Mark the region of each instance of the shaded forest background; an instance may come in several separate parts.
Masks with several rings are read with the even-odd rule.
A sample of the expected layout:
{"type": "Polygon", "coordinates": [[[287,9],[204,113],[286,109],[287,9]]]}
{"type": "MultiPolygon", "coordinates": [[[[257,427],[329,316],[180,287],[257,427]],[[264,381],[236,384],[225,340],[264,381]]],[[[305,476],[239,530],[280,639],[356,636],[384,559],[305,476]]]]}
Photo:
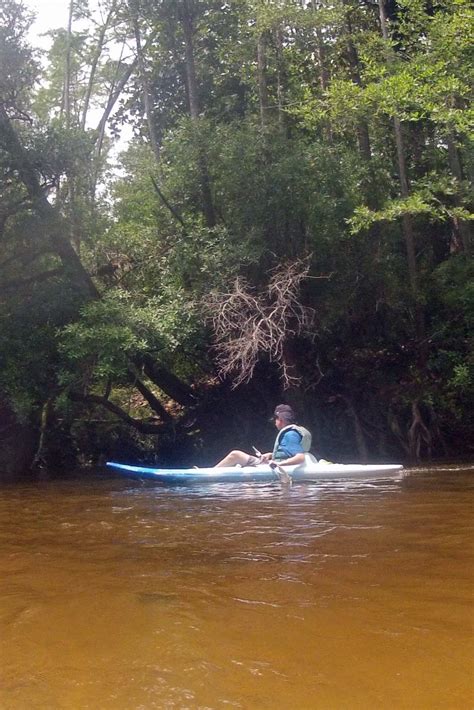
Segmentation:
{"type": "Polygon", "coordinates": [[[71,0],[68,27],[53,32],[51,50],[43,55],[27,41],[31,18],[20,0],[3,0],[0,10],[0,467],[4,474],[104,462],[108,458],[167,463],[211,463],[231,447],[269,447],[274,433],[267,419],[278,401],[292,402],[313,434],[315,451],[328,459],[367,461],[472,456],[474,425],[472,174],[473,9],[468,0],[103,0],[98,11],[83,0],[71,0]],[[120,155],[120,170],[112,169],[113,150],[125,125],[134,135],[120,155]]]}

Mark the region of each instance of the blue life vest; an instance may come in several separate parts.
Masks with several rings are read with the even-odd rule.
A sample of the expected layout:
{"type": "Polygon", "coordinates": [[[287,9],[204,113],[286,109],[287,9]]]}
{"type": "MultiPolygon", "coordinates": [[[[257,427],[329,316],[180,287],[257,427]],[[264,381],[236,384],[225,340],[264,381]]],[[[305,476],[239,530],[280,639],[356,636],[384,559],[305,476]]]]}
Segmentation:
{"type": "Polygon", "coordinates": [[[310,432],[304,427],[295,424],[291,424],[281,429],[278,433],[275,442],[273,450],[272,457],[275,458],[282,439],[285,433],[292,430],[297,432],[301,437],[301,446],[304,453],[308,453],[311,447],[312,436],[310,432]]]}

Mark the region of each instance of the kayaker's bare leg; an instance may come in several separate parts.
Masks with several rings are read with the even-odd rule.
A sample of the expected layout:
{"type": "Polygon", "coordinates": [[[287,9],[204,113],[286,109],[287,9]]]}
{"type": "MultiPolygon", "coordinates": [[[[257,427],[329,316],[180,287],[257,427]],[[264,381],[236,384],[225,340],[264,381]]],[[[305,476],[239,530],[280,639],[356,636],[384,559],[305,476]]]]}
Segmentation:
{"type": "Polygon", "coordinates": [[[238,450],[233,450],[228,454],[219,462],[214,467],[229,467],[239,465],[244,466],[251,465],[255,465],[257,462],[257,457],[252,456],[242,451],[238,450]]]}

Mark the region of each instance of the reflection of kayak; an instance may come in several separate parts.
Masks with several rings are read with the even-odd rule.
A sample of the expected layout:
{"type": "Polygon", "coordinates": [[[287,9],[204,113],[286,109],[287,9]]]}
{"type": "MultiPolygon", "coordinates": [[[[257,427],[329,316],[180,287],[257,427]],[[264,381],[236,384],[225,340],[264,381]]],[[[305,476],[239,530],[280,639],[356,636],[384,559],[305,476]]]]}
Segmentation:
{"type": "MultiPolygon", "coordinates": [[[[160,482],[174,484],[185,483],[273,481],[280,480],[280,473],[265,463],[257,466],[237,467],[170,469],[164,469],[136,466],[112,462],[107,462],[107,466],[114,468],[122,473],[133,477],[150,479],[160,482]]],[[[304,465],[280,467],[280,471],[288,472],[294,481],[308,481],[348,479],[398,478],[403,470],[403,466],[399,464],[383,465],[373,464],[369,465],[359,464],[339,464],[322,461],[318,462],[311,454],[306,454],[304,465]]]]}

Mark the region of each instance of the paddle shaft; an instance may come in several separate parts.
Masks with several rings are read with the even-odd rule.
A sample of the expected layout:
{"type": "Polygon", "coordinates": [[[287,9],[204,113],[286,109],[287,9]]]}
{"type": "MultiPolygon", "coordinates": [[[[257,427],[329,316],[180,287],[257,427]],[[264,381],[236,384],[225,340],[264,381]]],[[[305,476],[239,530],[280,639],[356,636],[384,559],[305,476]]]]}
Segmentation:
{"type": "Polygon", "coordinates": [[[275,462],[271,462],[270,467],[278,472],[278,475],[281,483],[286,483],[284,484],[292,485],[293,482],[289,472],[275,462]]]}

